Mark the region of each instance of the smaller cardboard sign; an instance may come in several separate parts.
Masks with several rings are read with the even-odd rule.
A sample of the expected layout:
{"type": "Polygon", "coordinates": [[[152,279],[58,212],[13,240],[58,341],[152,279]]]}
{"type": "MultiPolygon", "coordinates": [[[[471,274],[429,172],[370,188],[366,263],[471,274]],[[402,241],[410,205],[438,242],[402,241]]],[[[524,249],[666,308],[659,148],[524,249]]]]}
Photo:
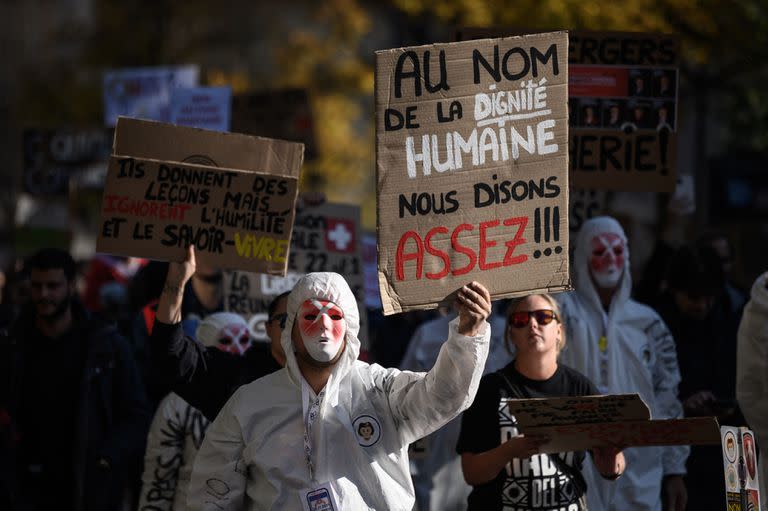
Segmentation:
{"type": "Polygon", "coordinates": [[[177,88],[172,91],[170,122],[177,125],[224,132],[229,131],[230,127],[231,96],[231,87],[211,87],[177,88]]]}
{"type": "Polygon", "coordinates": [[[746,427],[736,427],[722,426],[721,428],[724,469],[726,500],[726,510],[731,511],[760,511],[761,507],[759,488],[759,475],[756,439],[754,433],[746,427]]]}
{"type": "Polygon", "coordinates": [[[212,266],[281,275],[286,273],[298,182],[297,176],[301,160],[301,145],[273,141],[120,118],[115,137],[115,154],[110,158],[107,182],[104,191],[97,251],[106,253],[163,260],[183,260],[188,244],[196,245],[198,260],[212,266]],[[285,168],[289,161],[295,163],[296,167],[285,168]],[[227,167],[227,163],[235,163],[239,167],[227,167]]]}
{"type": "Polygon", "coordinates": [[[186,88],[198,86],[199,68],[190,64],[189,66],[137,68],[111,70],[104,73],[103,78],[104,122],[107,127],[114,127],[119,116],[127,116],[136,118],[166,122],[170,121],[170,110],[172,90],[176,88],[186,88]]]}
{"type": "Polygon", "coordinates": [[[649,420],[650,413],[646,405],[636,393],[627,395],[589,396],[522,400],[506,399],[506,411],[512,423],[516,424],[522,434],[547,436],[550,441],[540,447],[540,453],[554,453],[588,449],[604,446],[636,447],[643,446],[688,445],[711,445],[719,443],[718,425],[716,419],[711,417],[661,420],[649,420]]]}

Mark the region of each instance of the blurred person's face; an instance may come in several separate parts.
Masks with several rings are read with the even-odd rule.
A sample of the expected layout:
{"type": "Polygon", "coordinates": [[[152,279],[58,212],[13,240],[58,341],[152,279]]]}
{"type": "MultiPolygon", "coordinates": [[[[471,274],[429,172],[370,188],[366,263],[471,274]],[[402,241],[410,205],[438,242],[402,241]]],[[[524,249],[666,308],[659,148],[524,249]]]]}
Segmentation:
{"type": "Polygon", "coordinates": [[[554,318],[554,311],[550,303],[540,295],[531,295],[518,303],[514,310],[508,313],[507,322],[507,334],[519,355],[532,354],[545,354],[553,351],[557,352],[557,345],[562,333],[562,328],[559,318],[554,318]]]}
{"type": "Polygon", "coordinates": [[[195,276],[209,283],[214,283],[221,282],[223,278],[223,274],[221,269],[216,267],[200,263],[198,263],[195,272],[195,276]]]}
{"type": "Polygon", "coordinates": [[[339,306],[332,302],[319,299],[309,299],[302,303],[297,314],[292,335],[297,355],[308,361],[314,361],[313,365],[328,366],[335,364],[343,353],[344,341],[347,328],[343,312],[339,306]]]}
{"type": "Polygon", "coordinates": [[[75,291],[73,283],[67,280],[63,269],[54,269],[42,270],[33,268],[30,273],[30,298],[35,307],[37,316],[46,320],[53,320],[62,316],[68,309],[75,291]]]}
{"type": "Polygon", "coordinates": [[[658,115],[660,123],[661,122],[666,122],[667,120],[667,109],[662,107],[658,111],[658,115]]]}
{"type": "Polygon", "coordinates": [[[636,121],[640,121],[643,120],[645,112],[642,108],[638,107],[634,109],[634,117],[636,121]]]}
{"type": "Polygon", "coordinates": [[[619,110],[618,106],[612,106],[610,109],[610,113],[611,119],[615,120],[618,119],[619,115],[619,110]]]}
{"type": "Polygon", "coordinates": [[[723,238],[718,238],[711,241],[709,245],[717,254],[721,261],[723,270],[726,275],[729,274],[732,268],[732,258],[730,245],[727,239],[723,238]]]}
{"type": "Polygon", "coordinates": [[[285,355],[281,343],[281,335],[286,325],[287,317],[287,294],[277,302],[275,309],[272,315],[268,320],[266,324],[266,331],[270,341],[272,349],[278,353],[281,362],[285,360],[285,355]]]}
{"type": "Polygon", "coordinates": [[[686,317],[693,320],[704,320],[711,310],[714,303],[714,296],[708,295],[702,295],[690,293],[686,291],[676,290],[672,290],[672,297],[679,311],[686,317]]]}
{"type": "Polygon", "coordinates": [[[625,264],[625,252],[626,248],[623,240],[618,234],[610,232],[604,232],[596,235],[591,239],[590,273],[595,283],[599,288],[606,289],[614,289],[618,284],[622,276],[625,264]]]}
{"type": "Polygon", "coordinates": [[[635,83],[636,91],[639,91],[643,89],[644,87],[644,79],[639,77],[635,79],[635,83]]]}

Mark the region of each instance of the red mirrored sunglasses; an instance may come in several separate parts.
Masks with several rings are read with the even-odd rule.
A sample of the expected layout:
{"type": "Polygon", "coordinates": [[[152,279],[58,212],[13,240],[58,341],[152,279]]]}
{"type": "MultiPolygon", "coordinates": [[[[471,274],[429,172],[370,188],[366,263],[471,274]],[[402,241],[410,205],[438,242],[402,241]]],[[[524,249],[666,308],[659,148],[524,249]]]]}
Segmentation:
{"type": "Polygon", "coordinates": [[[514,312],[510,317],[510,325],[515,328],[523,328],[529,324],[531,316],[534,316],[539,325],[546,325],[550,323],[554,320],[558,320],[557,314],[552,310],[542,309],[544,310],[520,311],[514,312]]]}

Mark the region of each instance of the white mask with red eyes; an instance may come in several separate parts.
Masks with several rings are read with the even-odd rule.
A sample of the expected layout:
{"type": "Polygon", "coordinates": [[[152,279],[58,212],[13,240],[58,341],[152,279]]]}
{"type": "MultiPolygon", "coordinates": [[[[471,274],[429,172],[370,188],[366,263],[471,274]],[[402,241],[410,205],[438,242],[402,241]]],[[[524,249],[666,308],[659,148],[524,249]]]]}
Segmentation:
{"type": "Polygon", "coordinates": [[[301,304],[297,318],[299,331],[305,347],[310,356],[318,362],[330,362],[336,357],[343,345],[343,341],[346,333],[346,323],[343,312],[339,306],[332,302],[318,299],[308,299],[301,304]]]}
{"type": "Polygon", "coordinates": [[[590,271],[596,283],[600,288],[607,289],[615,288],[621,278],[625,264],[625,252],[626,248],[623,239],[618,234],[611,232],[603,232],[594,236],[591,241],[590,271]]]}
{"type": "Polygon", "coordinates": [[[249,330],[246,325],[236,324],[231,324],[223,327],[220,331],[216,347],[222,351],[228,352],[237,355],[241,355],[251,347],[252,341],[249,330]]]}

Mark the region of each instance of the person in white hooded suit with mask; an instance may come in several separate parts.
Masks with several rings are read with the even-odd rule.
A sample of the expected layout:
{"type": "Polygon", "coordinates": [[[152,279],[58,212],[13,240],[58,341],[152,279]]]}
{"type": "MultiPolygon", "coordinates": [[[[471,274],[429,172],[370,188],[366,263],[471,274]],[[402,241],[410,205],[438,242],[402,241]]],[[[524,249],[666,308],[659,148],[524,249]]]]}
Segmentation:
{"type": "MultiPolygon", "coordinates": [[[[573,278],[575,291],[557,295],[564,317],[568,318],[566,330],[569,343],[560,356],[561,362],[579,371],[592,380],[603,394],[637,393],[649,407],[654,419],[680,418],[684,413],[677,394],[680,377],[674,340],[660,316],[652,309],[631,299],[631,279],[626,235],[618,222],[611,217],[596,217],[585,222],[576,239],[573,261],[573,278]]],[[[588,509],[611,511],[661,511],[663,498],[665,511],[685,511],[687,496],[682,478],[690,448],[686,446],[625,448],[626,470],[618,481],[605,481],[588,464],[583,472],[588,485],[588,509]]]]}
{"type": "Polygon", "coordinates": [[[355,298],[343,277],[333,273],[310,273],[298,281],[288,299],[288,320],[281,338],[287,361],[285,368],[238,389],[210,427],[195,462],[188,498],[189,509],[234,510],[244,509],[315,510],[411,510],[414,503],[414,491],[409,472],[408,444],[432,432],[467,408],[475,396],[488,351],[490,327],[485,321],[491,310],[490,296],[484,286],[473,282],[458,291],[459,316],[450,326],[448,338],[431,372],[415,373],[368,364],[357,360],[360,344],[358,339],[359,317],[355,298]]]}

